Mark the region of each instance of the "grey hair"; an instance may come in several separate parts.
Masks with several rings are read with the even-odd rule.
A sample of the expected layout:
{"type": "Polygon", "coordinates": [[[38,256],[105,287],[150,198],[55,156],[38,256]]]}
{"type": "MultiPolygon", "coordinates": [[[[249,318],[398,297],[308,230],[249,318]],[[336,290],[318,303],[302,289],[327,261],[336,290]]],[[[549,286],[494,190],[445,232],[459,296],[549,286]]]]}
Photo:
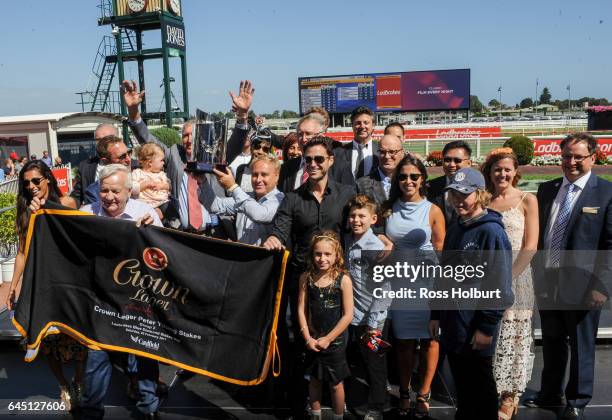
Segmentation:
{"type": "Polygon", "coordinates": [[[312,113],[305,115],[298,120],[297,127],[298,127],[304,122],[308,120],[313,120],[318,123],[320,127],[319,132],[323,132],[325,129],[326,124],[323,116],[317,113],[312,113]]]}
{"type": "Polygon", "coordinates": [[[197,120],[195,119],[190,119],[186,121],[185,121],[183,125],[183,127],[181,131],[181,136],[184,131],[185,127],[189,125],[192,126],[196,124],[197,120]]]}
{"type": "Polygon", "coordinates": [[[96,133],[101,129],[108,128],[112,129],[114,133],[113,135],[115,136],[119,136],[119,132],[116,126],[112,124],[106,123],[101,123],[96,127],[95,132],[96,133]]]}
{"type": "Polygon", "coordinates": [[[276,157],[276,156],[268,154],[267,154],[256,157],[250,161],[249,168],[252,170],[256,162],[262,161],[268,163],[272,166],[276,174],[280,173],[281,165],[280,161],[276,157]]]}
{"type": "Polygon", "coordinates": [[[120,164],[110,164],[108,165],[104,165],[101,169],[99,175],[99,181],[102,185],[103,180],[111,176],[121,172],[125,173],[127,175],[125,187],[131,189],[133,184],[132,183],[132,177],[131,172],[127,166],[120,164]]]}

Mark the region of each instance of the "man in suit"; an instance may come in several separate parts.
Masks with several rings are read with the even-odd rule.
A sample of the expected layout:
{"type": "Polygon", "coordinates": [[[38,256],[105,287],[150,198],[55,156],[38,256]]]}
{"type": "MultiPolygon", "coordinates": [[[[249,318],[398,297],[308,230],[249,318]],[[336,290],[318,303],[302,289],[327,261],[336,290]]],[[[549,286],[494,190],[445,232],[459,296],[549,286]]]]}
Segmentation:
{"type": "Polygon", "coordinates": [[[595,162],[596,141],[590,134],[580,133],[567,136],[561,143],[563,177],[544,183],[539,187],[537,195],[540,212],[539,252],[533,262],[535,279],[534,286],[541,317],[544,362],[540,392],[525,401],[526,405],[534,407],[550,407],[563,405],[563,394],[566,398],[566,405],[561,415],[562,419],[583,419],[584,409],[592,397],[594,382],[595,345],[601,308],[609,298],[609,281],[612,276],[612,262],[608,252],[612,249],[612,183],[596,176],[591,170],[595,162]],[[570,364],[569,379],[564,390],[563,386],[568,360],[570,364]]]}
{"type": "Polygon", "coordinates": [[[373,169],[368,175],[360,178],[356,182],[357,192],[368,196],[374,200],[379,207],[388,199],[391,185],[391,178],[396,167],[405,155],[402,142],[396,135],[388,134],[381,139],[378,151],[378,166],[373,169]]]}
{"type": "MultiPolygon", "coordinates": [[[[89,186],[98,180],[98,170],[99,156],[95,156],[79,162],[73,189],[70,195],[75,199],[79,207],[85,203],[86,191],[89,186]]],[[[109,124],[100,124],[95,128],[94,136],[96,143],[101,139],[108,136],[118,137],[119,135],[117,128],[113,125],[109,124]]]]}
{"type": "MultiPolygon", "coordinates": [[[[293,191],[308,181],[308,172],[306,169],[306,164],[303,156],[295,158],[283,163],[279,177],[278,188],[280,191],[285,193],[293,191]]],[[[327,128],[325,119],[319,112],[312,112],[305,115],[298,121],[297,128],[297,132],[300,146],[303,150],[305,145],[313,138],[321,136],[327,128]]],[[[353,176],[343,162],[335,162],[330,171],[330,177],[335,181],[342,184],[350,185],[354,184],[353,176]]]]}
{"type": "Polygon", "coordinates": [[[351,122],[354,138],[350,143],[338,146],[333,150],[338,171],[342,165],[347,170],[351,172],[347,175],[352,178],[352,182],[370,173],[378,164],[378,143],[373,142],[371,137],[374,129],[374,114],[369,108],[360,106],[353,110],[351,114],[351,122]]]}
{"type": "Polygon", "coordinates": [[[458,219],[455,211],[447,198],[448,192],[444,188],[450,184],[455,173],[460,169],[472,166],[471,156],[472,150],[468,143],[462,140],[456,140],[446,144],[443,149],[443,167],[444,175],[434,179],[429,182],[427,192],[427,199],[442,209],[445,217],[446,226],[447,228],[458,219]]]}
{"type": "MultiPolygon", "coordinates": [[[[182,131],[182,144],[178,144],[168,147],[158,139],[150,133],[140,114],[139,106],[145,93],[137,90],[135,82],[125,80],[122,84],[124,100],[128,109],[129,125],[139,143],[153,142],[157,144],[164,150],[167,176],[170,180],[171,186],[170,204],[165,218],[169,226],[191,232],[212,234],[215,227],[213,220],[202,204],[204,199],[199,184],[204,181],[200,177],[189,174],[185,171],[185,166],[192,153],[192,147],[193,119],[184,123],[182,131]]],[[[237,124],[228,142],[226,156],[227,161],[231,162],[240,152],[248,131],[247,119],[249,109],[252,103],[254,90],[250,81],[241,81],[239,95],[230,94],[237,119],[237,124]]]]}

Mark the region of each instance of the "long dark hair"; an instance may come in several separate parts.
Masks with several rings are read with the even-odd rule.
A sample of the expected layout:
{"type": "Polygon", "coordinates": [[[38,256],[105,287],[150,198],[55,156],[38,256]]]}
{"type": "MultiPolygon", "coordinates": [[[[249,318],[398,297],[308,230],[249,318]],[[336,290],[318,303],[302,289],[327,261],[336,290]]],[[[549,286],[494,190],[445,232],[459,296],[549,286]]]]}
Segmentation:
{"type": "Polygon", "coordinates": [[[26,163],[19,173],[18,180],[18,186],[16,228],[20,243],[20,249],[25,246],[25,237],[27,232],[30,215],[30,211],[28,207],[33,197],[24,185],[24,177],[26,172],[33,170],[38,170],[43,178],[48,179],[48,195],[46,200],[59,203],[62,194],[59,188],[56,180],[48,166],[42,160],[34,160],[26,163]]]}
{"type": "Polygon", "coordinates": [[[415,166],[421,174],[421,186],[419,189],[419,194],[424,198],[426,194],[426,185],[428,177],[426,168],[422,161],[409,155],[401,160],[393,172],[390,191],[388,200],[385,201],[382,206],[382,214],[385,218],[391,216],[393,205],[403,194],[399,186],[398,175],[402,167],[407,166],[415,166]]]}

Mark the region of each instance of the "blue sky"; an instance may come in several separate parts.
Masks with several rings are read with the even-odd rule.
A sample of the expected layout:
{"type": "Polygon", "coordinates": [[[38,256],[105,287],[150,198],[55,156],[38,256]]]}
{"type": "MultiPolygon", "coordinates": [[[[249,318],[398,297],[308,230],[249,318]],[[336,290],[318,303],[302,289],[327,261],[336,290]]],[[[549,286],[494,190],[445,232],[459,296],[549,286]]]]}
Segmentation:
{"type": "MultiPolygon", "coordinates": [[[[313,0],[302,2],[273,0],[218,2],[206,0],[183,0],[187,42],[190,106],[212,111],[229,110],[228,89],[236,90],[240,79],[250,78],[256,86],[255,112],[270,112],[277,109],[298,110],[297,78],[303,76],[461,68],[471,68],[471,89],[485,103],[498,96],[497,88],[502,85],[502,102],[512,104],[535,95],[535,81],[539,79],[539,90],[548,85],[554,98],[567,99],[566,84],[571,83],[573,98],[587,96],[612,98],[612,4],[609,0],[559,1],[548,0],[514,1],[412,1],[313,0]]],[[[99,0],[19,0],[3,4],[3,23],[0,30],[0,115],[12,115],[80,111],[75,93],[87,88],[96,51],[103,36],[110,35],[110,26],[97,27],[99,0]]],[[[149,109],[156,110],[160,104],[161,66],[159,62],[146,65],[149,109]]],[[[158,36],[150,35],[144,40],[150,48],[158,42],[158,36]]],[[[126,76],[136,78],[136,70],[128,68],[126,76]]],[[[177,64],[172,67],[178,80],[177,64]]]]}

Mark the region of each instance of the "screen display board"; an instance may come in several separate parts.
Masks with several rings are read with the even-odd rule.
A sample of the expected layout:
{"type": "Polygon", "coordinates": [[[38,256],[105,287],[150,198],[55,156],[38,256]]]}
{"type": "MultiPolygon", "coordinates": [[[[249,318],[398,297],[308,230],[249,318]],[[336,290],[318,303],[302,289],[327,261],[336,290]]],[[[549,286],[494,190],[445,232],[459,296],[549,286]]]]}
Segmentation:
{"type": "Polygon", "coordinates": [[[409,72],[364,74],[299,78],[300,114],[315,106],[321,106],[331,113],[349,113],[358,106],[366,106],[376,112],[393,111],[461,110],[470,108],[470,69],[456,69],[454,70],[444,70],[409,72]]]}

